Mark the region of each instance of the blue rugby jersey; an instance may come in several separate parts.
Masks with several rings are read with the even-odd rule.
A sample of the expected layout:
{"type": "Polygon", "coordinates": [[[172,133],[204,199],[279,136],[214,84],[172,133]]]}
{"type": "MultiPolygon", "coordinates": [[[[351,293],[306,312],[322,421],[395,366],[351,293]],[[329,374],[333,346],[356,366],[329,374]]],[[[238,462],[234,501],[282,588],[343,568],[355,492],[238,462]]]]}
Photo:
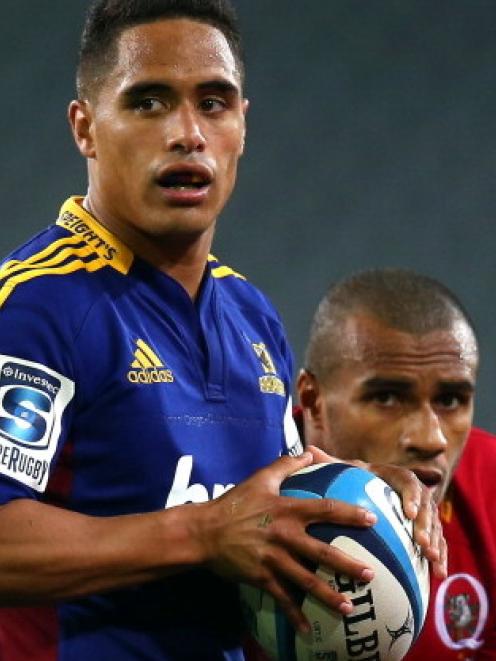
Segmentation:
{"type": "MultiPolygon", "coordinates": [[[[193,302],[177,282],[139,258],[81,207],[80,198],[71,198],[63,205],[58,221],[10,256],[0,269],[0,504],[16,498],[34,498],[89,515],[104,516],[154,511],[188,502],[201,502],[218,496],[283,453],[301,451],[291,414],[291,355],[278,315],[265,297],[239,274],[210,256],[197,302],[193,302]]],[[[197,568],[162,581],[62,603],[57,608],[58,638],[53,652],[60,660],[157,659],[239,659],[239,617],[235,587],[197,568]]],[[[8,640],[9,626],[2,633],[8,640]]]]}

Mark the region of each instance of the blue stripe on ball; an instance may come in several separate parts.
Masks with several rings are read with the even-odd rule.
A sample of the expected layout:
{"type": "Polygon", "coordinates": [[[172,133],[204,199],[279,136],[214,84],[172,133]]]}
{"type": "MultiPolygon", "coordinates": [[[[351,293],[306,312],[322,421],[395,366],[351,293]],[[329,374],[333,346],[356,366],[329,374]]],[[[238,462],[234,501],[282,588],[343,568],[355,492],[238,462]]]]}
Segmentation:
{"type": "Polygon", "coordinates": [[[324,497],[329,488],[332,483],[342,472],[346,471],[350,468],[349,464],[342,463],[324,464],[315,470],[292,475],[285,479],[281,485],[281,494],[288,495],[285,490],[297,490],[301,488],[302,492],[309,493],[309,483],[310,475],[312,484],[311,488],[311,492],[317,496],[324,497]]]}
{"type": "MultiPolygon", "coordinates": [[[[373,535],[369,535],[366,529],[340,527],[336,529],[340,535],[349,535],[379,558],[384,565],[388,566],[393,574],[402,585],[408,594],[414,615],[415,628],[414,639],[418,636],[422,619],[422,601],[416,574],[409,557],[395,530],[383,513],[367,495],[365,489],[365,485],[376,477],[366,471],[348,465],[345,479],[338,478],[345,473],[342,471],[328,488],[326,496],[365,507],[377,515],[378,521],[372,528],[373,535]],[[363,494],[357,498],[355,494],[363,494]]],[[[321,524],[317,524],[308,529],[314,534],[314,529],[321,524]]]]}
{"type": "Polygon", "coordinates": [[[420,596],[416,588],[417,580],[412,584],[411,578],[398,559],[381,537],[372,529],[362,529],[344,526],[335,526],[333,535],[329,535],[329,525],[323,524],[313,524],[308,527],[309,534],[326,543],[330,543],[337,537],[349,537],[366,549],[379,560],[398,581],[405,591],[412,606],[414,621],[414,640],[417,637],[422,619],[420,596]]]}
{"type": "Polygon", "coordinates": [[[303,491],[299,489],[285,489],[280,493],[287,497],[293,497],[301,499],[322,499],[322,496],[316,494],[312,492],[307,491],[303,491]]]}

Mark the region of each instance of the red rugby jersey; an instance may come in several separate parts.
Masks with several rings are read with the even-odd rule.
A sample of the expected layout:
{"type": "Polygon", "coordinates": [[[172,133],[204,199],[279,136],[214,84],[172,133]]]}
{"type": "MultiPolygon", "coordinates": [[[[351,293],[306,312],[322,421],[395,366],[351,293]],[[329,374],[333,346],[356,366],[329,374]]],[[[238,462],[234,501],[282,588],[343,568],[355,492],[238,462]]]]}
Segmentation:
{"type": "MultiPolygon", "coordinates": [[[[431,595],[425,624],[420,636],[403,661],[496,661],[496,436],[474,427],[470,433],[462,458],[454,474],[448,495],[440,506],[440,514],[444,533],[448,546],[448,577],[442,582],[431,575],[431,595]]],[[[294,417],[303,438],[303,422],[301,409],[295,406],[294,417]]]]}
{"type": "Polygon", "coordinates": [[[405,658],[405,661],[427,661],[433,659],[437,661],[483,661],[496,660],[496,436],[475,428],[471,432],[465,449],[452,481],[449,495],[440,506],[440,512],[444,534],[448,544],[448,577],[443,581],[431,577],[431,598],[424,628],[419,638],[405,658]]]}

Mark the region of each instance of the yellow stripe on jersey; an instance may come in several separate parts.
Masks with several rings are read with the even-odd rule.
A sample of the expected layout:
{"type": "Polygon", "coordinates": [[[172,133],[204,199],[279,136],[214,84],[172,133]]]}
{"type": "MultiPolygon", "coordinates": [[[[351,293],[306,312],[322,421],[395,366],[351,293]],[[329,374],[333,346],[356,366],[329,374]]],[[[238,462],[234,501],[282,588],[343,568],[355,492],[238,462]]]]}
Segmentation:
{"type": "MultiPolygon", "coordinates": [[[[233,276],[241,279],[246,280],[246,277],[227,266],[219,266],[212,268],[211,273],[213,277],[217,278],[221,278],[229,276],[233,276]]],[[[208,262],[218,262],[218,260],[213,254],[209,254],[207,258],[208,262]]]]}
{"type": "MultiPolygon", "coordinates": [[[[16,272],[24,268],[37,268],[43,265],[40,263],[48,256],[53,254],[60,248],[64,246],[72,246],[81,244],[81,239],[77,237],[71,236],[56,241],[48,245],[46,248],[24,260],[11,260],[8,262],[4,263],[0,269],[0,279],[7,277],[16,272]]],[[[58,255],[53,258],[57,259],[58,255]]]]}
{"type": "Polygon", "coordinates": [[[244,276],[236,272],[228,266],[220,266],[212,269],[211,273],[214,278],[222,278],[232,276],[245,280],[247,279],[244,276]]]}
{"type": "Polygon", "coordinates": [[[157,354],[152,350],[150,346],[146,344],[143,340],[139,339],[137,341],[137,346],[146,356],[152,364],[151,366],[158,367],[163,367],[163,363],[157,354]]]}
{"type": "Polygon", "coordinates": [[[61,208],[59,217],[56,223],[90,246],[113,268],[124,275],[128,273],[134,260],[134,256],[131,250],[119,239],[100,223],[82,206],[84,198],[75,196],[65,201],[61,208]]]}
{"type": "Polygon", "coordinates": [[[79,259],[75,259],[62,266],[57,267],[39,268],[19,273],[10,277],[0,288],[0,308],[10,295],[17,285],[38,277],[46,275],[65,275],[83,269],[89,272],[93,272],[105,267],[106,263],[101,258],[97,257],[96,259],[90,262],[85,262],[79,259]]]}
{"type": "Polygon", "coordinates": [[[4,263],[0,269],[0,274],[4,269],[8,269],[13,266],[17,264],[21,263],[21,260],[11,260],[9,261],[4,263]]]}
{"type": "Polygon", "coordinates": [[[68,199],[62,207],[57,224],[65,228],[71,234],[55,241],[24,260],[9,260],[0,269],[0,280],[4,281],[0,286],[0,307],[17,285],[43,275],[63,275],[83,269],[91,273],[107,266],[127,275],[134,258],[133,254],[120,240],[115,237],[82,207],[82,198],[73,197],[68,199]],[[82,258],[94,256],[93,260],[86,262],[82,258]]]}
{"type": "Polygon", "coordinates": [[[49,259],[44,260],[36,259],[36,263],[28,263],[33,261],[32,257],[24,261],[20,261],[4,271],[0,270],[0,278],[10,278],[17,273],[33,271],[60,265],[71,257],[82,258],[95,255],[100,262],[105,265],[101,259],[90,246],[85,245],[79,248],[74,248],[68,247],[61,250],[49,259]]]}

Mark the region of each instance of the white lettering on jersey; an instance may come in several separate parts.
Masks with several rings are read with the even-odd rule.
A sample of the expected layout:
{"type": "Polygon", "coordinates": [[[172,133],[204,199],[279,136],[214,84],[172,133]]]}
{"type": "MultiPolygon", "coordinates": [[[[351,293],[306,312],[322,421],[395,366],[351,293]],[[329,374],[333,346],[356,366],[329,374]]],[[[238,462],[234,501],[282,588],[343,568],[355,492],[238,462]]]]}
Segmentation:
{"type": "MultiPolygon", "coordinates": [[[[190,484],[190,482],[193,466],[193,455],[185,455],[180,458],[177,464],[173,482],[165,507],[168,508],[188,503],[200,503],[210,500],[210,496],[205,485],[198,483],[190,484]]],[[[223,485],[221,484],[214,484],[211,499],[217,498],[227,491],[235,486],[234,484],[223,485]]]]}
{"type": "Polygon", "coordinates": [[[477,650],[485,641],[478,639],[486,623],[488,614],[488,599],[486,591],[483,585],[474,576],[464,573],[458,573],[450,576],[443,581],[439,587],[436,595],[435,604],[435,622],[438,633],[442,641],[449,649],[456,650],[464,649],[477,650]],[[479,601],[480,609],[478,615],[477,625],[472,636],[454,641],[449,634],[445,619],[445,599],[447,591],[452,582],[458,579],[466,580],[475,591],[479,601]]]}

